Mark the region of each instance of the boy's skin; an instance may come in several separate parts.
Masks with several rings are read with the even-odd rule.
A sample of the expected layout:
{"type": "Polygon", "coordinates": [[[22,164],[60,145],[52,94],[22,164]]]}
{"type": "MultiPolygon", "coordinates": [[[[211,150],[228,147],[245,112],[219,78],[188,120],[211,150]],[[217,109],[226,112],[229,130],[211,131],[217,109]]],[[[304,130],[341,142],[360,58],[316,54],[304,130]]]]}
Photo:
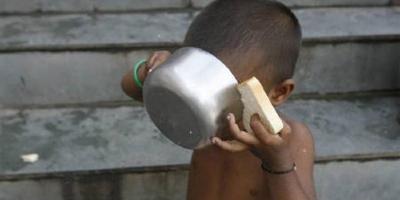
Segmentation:
{"type": "MultiPolygon", "coordinates": [[[[280,114],[285,123],[284,129],[276,136],[268,132],[259,120],[257,115],[253,116],[250,124],[254,132],[254,136],[242,131],[233,114],[228,114],[227,119],[228,127],[225,134],[229,136],[222,139],[217,137],[212,138],[212,145],[194,151],[192,157],[189,176],[187,199],[192,200],[259,200],[291,200],[316,199],[313,179],[314,145],[312,136],[307,126],[280,114]],[[297,166],[295,170],[288,173],[279,175],[268,173],[260,167],[262,160],[270,169],[276,171],[284,171],[292,168],[294,162],[297,166]]],[[[272,103],[275,107],[285,102],[295,88],[293,79],[287,79],[277,84],[272,83],[273,77],[268,77],[268,67],[263,68],[257,67],[260,60],[258,54],[253,52],[242,56],[248,58],[239,60],[227,55],[220,55],[216,56],[228,66],[239,82],[245,81],[253,76],[257,77],[263,85],[272,103]]],[[[158,51],[150,55],[147,63],[139,69],[139,77],[143,82],[148,73],[167,59],[171,53],[167,51],[158,51]]],[[[126,94],[138,100],[142,100],[140,88],[136,87],[132,78],[132,71],[128,71],[122,81],[122,87],[126,94]]]]}

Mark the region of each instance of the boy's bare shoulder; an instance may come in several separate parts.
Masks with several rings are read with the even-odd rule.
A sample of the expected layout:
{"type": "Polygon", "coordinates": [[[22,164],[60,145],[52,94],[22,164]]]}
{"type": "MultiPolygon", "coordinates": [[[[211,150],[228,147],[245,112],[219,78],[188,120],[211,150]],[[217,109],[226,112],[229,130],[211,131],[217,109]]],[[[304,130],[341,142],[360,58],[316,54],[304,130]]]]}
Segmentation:
{"type": "Polygon", "coordinates": [[[291,128],[293,132],[298,132],[300,134],[311,134],[311,132],[307,125],[305,123],[298,121],[295,120],[290,118],[284,118],[284,120],[288,123],[291,128]]]}
{"type": "Polygon", "coordinates": [[[298,143],[302,144],[306,143],[307,144],[313,145],[313,137],[311,132],[309,128],[305,123],[297,121],[293,119],[286,116],[282,118],[291,128],[292,132],[292,136],[294,140],[294,143],[298,143]]]}

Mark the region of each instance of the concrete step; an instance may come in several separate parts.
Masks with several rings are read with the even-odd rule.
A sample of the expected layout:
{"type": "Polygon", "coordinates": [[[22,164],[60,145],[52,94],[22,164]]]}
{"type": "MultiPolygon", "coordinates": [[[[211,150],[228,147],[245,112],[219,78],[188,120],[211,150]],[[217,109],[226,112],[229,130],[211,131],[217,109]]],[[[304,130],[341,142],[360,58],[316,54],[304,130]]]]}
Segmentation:
{"type": "MultiPolygon", "coordinates": [[[[22,0],[0,0],[0,13],[6,13],[10,14],[21,13],[54,13],[77,12],[118,12],[135,11],[161,9],[177,9],[202,8],[213,0],[154,0],[150,1],[142,0],[116,0],[112,1],[102,0],[72,0],[68,1],[58,0],[32,0],[28,1],[22,0]]],[[[282,0],[282,2],[291,7],[304,7],[327,6],[387,6],[392,4],[393,0],[296,0],[282,0]]]]}
{"type": "MultiPolygon", "coordinates": [[[[4,107],[34,105],[88,103],[128,100],[119,89],[119,83],[121,76],[135,60],[146,57],[152,49],[173,48],[180,44],[186,29],[193,17],[190,12],[174,13],[157,13],[82,15],[77,14],[50,16],[20,16],[4,17],[0,19],[0,50],[4,52],[0,54],[0,105],[4,107]],[[47,51],[61,50],[56,52],[47,51]]],[[[400,58],[396,52],[400,52],[400,11],[396,8],[323,8],[319,9],[300,9],[296,11],[304,27],[305,42],[301,54],[295,77],[297,83],[296,94],[313,93],[336,93],[378,90],[395,90],[400,88],[400,58]]]]}
{"type": "MultiPolygon", "coordinates": [[[[181,43],[188,26],[193,19],[195,12],[189,11],[173,13],[167,12],[108,14],[99,14],[95,15],[83,14],[18,16],[5,16],[0,19],[0,50],[5,51],[27,50],[82,49],[111,48],[152,46],[158,47],[163,46],[174,46],[181,43]]],[[[340,41],[345,42],[363,40],[391,40],[400,38],[400,10],[396,7],[381,8],[335,8],[301,9],[295,10],[303,29],[305,43],[327,41],[327,42],[340,41]]]]}
{"type": "MultiPolygon", "coordinates": [[[[47,173],[60,171],[93,170],[129,167],[133,168],[138,167],[184,164],[188,164],[192,152],[176,146],[163,136],[151,122],[142,107],[116,107],[114,108],[70,108],[48,109],[26,109],[22,110],[4,109],[0,111],[0,174],[7,175],[31,173],[47,173]],[[20,155],[35,153],[39,154],[39,160],[33,164],[22,162],[20,155]]],[[[307,100],[292,100],[280,109],[285,113],[308,124],[314,136],[316,145],[316,153],[320,161],[352,158],[352,156],[391,156],[396,155],[400,157],[400,120],[400,97],[367,97],[355,99],[307,100]]]]}
{"type": "MultiPolygon", "coordinates": [[[[50,105],[123,101],[129,100],[122,92],[120,88],[120,81],[123,74],[136,61],[148,56],[150,50],[132,50],[134,51],[110,52],[84,52],[80,51],[68,52],[13,52],[0,54],[0,106],[7,107],[16,107],[34,105],[50,105]]],[[[350,43],[311,45],[305,45],[302,50],[295,74],[296,85],[295,94],[300,95],[311,93],[342,93],[363,91],[400,89],[400,55],[400,41],[395,42],[368,43],[350,43]]]]}
{"type": "Polygon", "coordinates": [[[71,0],[67,1],[63,0],[32,0],[28,1],[22,0],[0,0],[0,13],[7,13],[11,14],[16,13],[41,13],[52,12],[50,13],[59,12],[97,12],[101,11],[118,12],[130,11],[135,10],[164,9],[171,9],[184,8],[188,6],[190,0],[150,0],[152,1],[144,0],[115,0],[111,1],[103,0],[71,0]]]}
{"type": "MultiPolygon", "coordinates": [[[[388,0],[278,0],[288,6],[293,7],[311,7],[330,6],[385,6],[390,5],[395,2],[394,1],[388,0]]],[[[192,0],[192,2],[193,6],[198,7],[204,7],[214,0],[192,0]]]]}
{"type": "MultiPolygon", "coordinates": [[[[188,172],[187,167],[181,168],[166,169],[159,171],[150,171],[143,173],[136,173],[128,170],[122,171],[71,173],[60,173],[52,176],[31,178],[29,176],[23,177],[15,177],[12,179],[0,181],[0,199],[5,200],[12,200],[16,199],[23,200],[85,200],[89,199],[104,200],[112,199],[131,200],[143,199],[144,200],[158,200],[162,199],[175,200],[181,200],[185,199],[186,193],[188,172]]],[[[315,183],[318,199],[341,200],[345,199],[360,200],[397,200],[400,194],[398,187],[400,183],[400,174],[398,170],[400,166],[400,160],[392,161],[347,162],[334,162],[327,164],[317,164],[315,167],[315,183]]]]}

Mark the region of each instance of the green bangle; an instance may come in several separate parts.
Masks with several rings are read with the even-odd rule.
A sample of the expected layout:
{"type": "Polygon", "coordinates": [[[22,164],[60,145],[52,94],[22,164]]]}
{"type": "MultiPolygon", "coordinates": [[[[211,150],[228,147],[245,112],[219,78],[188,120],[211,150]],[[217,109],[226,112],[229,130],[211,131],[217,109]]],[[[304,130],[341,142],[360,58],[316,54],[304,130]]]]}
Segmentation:
{"type": "Polygon", "coordinates": [[[139,78],[138,71],[141,65],[147,61],[144,59],[143,59],[139,61],[134,64],[133,71],[133,78],[135,82],[135,83],[140,89],[141,87],[142,89],[143,85],[139,78]]]}

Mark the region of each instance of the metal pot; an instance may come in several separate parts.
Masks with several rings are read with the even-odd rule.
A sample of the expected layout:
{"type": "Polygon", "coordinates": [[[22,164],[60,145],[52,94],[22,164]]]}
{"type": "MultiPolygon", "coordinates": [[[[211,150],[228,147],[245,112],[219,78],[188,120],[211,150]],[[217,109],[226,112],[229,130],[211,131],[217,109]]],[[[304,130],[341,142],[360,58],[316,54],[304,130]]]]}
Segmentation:
{"type": "Polygon", "coordinates": [[[240,95],[236,89],[237,81],[228,68],[217,58],[213,55],[201,49],[188,47],[176,50],[167,61],[151,72],[144,83],[143,94],[145,107],[151,119],[164,135],[176,144],[186,148],[192,149],[197,148],[209,143],[209,138],[213,136],[226,125],[225,117],[228,112],[232,112],[237,116],[241,116],[242,106],[240,99],[240,95]]]}

